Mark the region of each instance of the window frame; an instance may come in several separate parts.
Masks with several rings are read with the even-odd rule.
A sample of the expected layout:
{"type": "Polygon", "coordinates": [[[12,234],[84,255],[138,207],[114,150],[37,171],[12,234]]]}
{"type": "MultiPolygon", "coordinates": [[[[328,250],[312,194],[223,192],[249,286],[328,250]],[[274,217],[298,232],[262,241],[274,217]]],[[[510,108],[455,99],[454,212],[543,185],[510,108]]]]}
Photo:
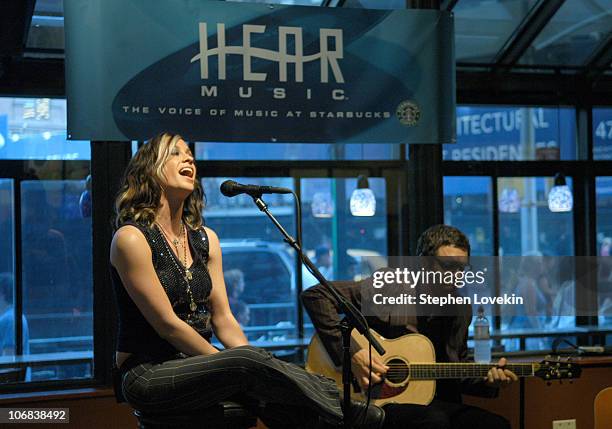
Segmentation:
{"type": "MultiPolygon", "coordinates": [[[[110,223],[113,200],[121,175],[132,154],[132,146],[127,142],[91,142],[90,170],[93,178],[93,209],[92,228],[93,232],[94,344],[94,378],[79,380],[60,380],[0,385],[0,394],[91,386],[107,386],[111,384],[112,353],[114,349],[112,336],[96,334],[115,331],[114,297],[109,287],[108,252],[112,230],[110,223]]],[[[387,255],[409,254],[409,220],[416,216],[422,207],[407,207],[411,188],[408,177],[415,168],[414,160],[406,159],[409,147],[400,145],[400,159],[379,161],[356,160],[270,161],[211,161],[197,160],[197,166],[208,177],[292,177],[296,191],[300,196],[300,179],[305,178],[354,178],[361,174],[385,178],[387,201],[387,255]]],[[[608,175],[612,168],[612,161],[592,161],[592,112],[588,109],[577,109],[577,149],[580,160],[570,161],[441,161],[441,177],[446,176],[491,176],[495,196],[498,177],[554,176],[559,170],[574,178],[574,245],[576,255],[595,255],[595,177],[608,175]],[[577,237],[588,237],[579,241],[577,237]]],[[[19,182],[26,179],[27,164],[32,160],[0,160],[0,169],[4,177],[15,180],[15,225],[17,230],[21,220],[19,182]]],[[[16,285],[15,298],[21,301],[21,233],[15,233],[16,249],[15,261],[16,285]]],[[[302,306],[297,305],[299,337],[295,347],[302,350],[305,345],[302,306]]],[[[594,330],[580,337],[582,342],[593,343],[604,334],[594,330]]],[[[58,160],[45,162],[63,163],[62,168],[87,161],[58,160]]],[[[577,326],[592,326],[592,318],[577,319],[577,326]]],[[[496,199],[494,198],[494,226],[498,225],[496,199]]],[[[301,276],[297,275],[298,291],[295,298],[299,299],[301,276]]],[[[499,237],[494,240],[494,249],[498,252],[499,237]]],[[[431,150],[428,156],[439,150],[441,155],[442,146],[431,150]]],[[[23,312],[19,302],[15,312],[23,312]]],[[[556,333],[534,334],[552,336],[556,333]]],[[[524,344],[526,335],[520,338],[524,344]]],[[[490,106],[501,106],[498,102],[490,106]]]]}

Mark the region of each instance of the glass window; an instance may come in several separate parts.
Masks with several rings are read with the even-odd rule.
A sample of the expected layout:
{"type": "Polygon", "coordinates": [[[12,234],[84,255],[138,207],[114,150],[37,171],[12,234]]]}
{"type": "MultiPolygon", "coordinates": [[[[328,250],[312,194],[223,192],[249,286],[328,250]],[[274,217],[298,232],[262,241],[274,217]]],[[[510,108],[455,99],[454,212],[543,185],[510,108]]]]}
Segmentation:
{"type": "MultiPolygon", "coordinates": [[[[575,286],[572,281],[574,274],[564,272],[569,264],[563,262],[562,256],[574,255],[573,211],[559,213],[550,211],[548,204],[548,196],[554,184],[553,178],[545,177],[506,177],[498,179],[499,231],[499,255],[504,256],[505,265],[501,275],[501,285],[502,293],[515,294],[525,297],[526,302],[533,307],[529,312],[538,316],[510,315],[502,306],[501,313],[501,324],[502,332],[514,331],[520,333],[539,331],[550,331],[575,327],[575,320],[567,309],[562,312],[553,307],[554,303],[563,301],[566,308],[575,308],[575,286]],[[509,264],[513,261],[518,261],[514,270],[509,264]],[[512,256],[524,256],[527,258],[506,258],[512,256]]],[[[553,338],[548,337],[526,339],[526,350],[550,349],[553,338]]],[[[508,351],[519,350],[519,343],[518,339],[501,341],[508,351]]],[[[572,185],[571,178],[566,178],[568,186],[572,185]]]]}
{"type": "Polygon", "coordinates": [[[612,108],[593,108],[593,160],[612,160],[612,108]]]}
{"type": "MultiPolygon", "coordinates": [[[[86,180],[29,180],[21,182],[21,208],[23,307],[25,317],[30,346],[29,351],[33,354],[62,352],[68,358],[73,358],[80,352],[91,352],[93,348],[92,240],[91,209],[86,180]]],[[[32,372],[32,380],[83,378],[92,376],[92,361],[81,364],[57,365],[35,368],[32,372]]]]}
{"type": "Polygon", "coordinates": [[[599,290],[599,324],[603,326],[612,326],[612,217],[612,177],[598,177],[596,180],[596,199],[597,221],[597,255],[600,257],[599,262],[598,284],[599,290]]]}
{"type": "MultiPolygon", "coordinates": [[[[0,356],[5,357],[17,356],[16,334],[15,301],[14,239],[14,192],[12,179],[0,179],[0,237],[3,237],[0,241],[0,356]]],[[[14,381],[24,381],[31,378],[31,371],[24,368],[14,367],[16,368],[3,368],[0,372],[0,383],[14,381]]],[[[27,330],[23,328],[22,333],[21,345],[23,354],[29,354],[29,341],[27,330]]],[[[21,325],[26,326],[24,319],[21,325]]]]}
{"type": "MultiPolygon", "coordinates": [[[[515,190],[519,205],[509,202],[505,210],[502,206],[499,215],[499,256],[506,256],[514,255],[518,256],[531,254],[549,256],[569,256],[574,254],[573,217],[572,211],[561,213],[551,212],[548,205],[548,195],[554,184],[553,178],[545,177],[507,177],[498,179],[498,201],[505,195],[513,195],[515,190]]],[[[571,189],[572,182],[569,176],[566,180],[571,189]]]]}
{"type": "MultiPolygon", "coordinates": [[[[369,276],[376,270],[387,265],[387,224],[385,180],[381,178],[369,178],[368,183],[376,201],[374,216],[353,216],[350,209],[351,197],[357,186],[357,179],[305,178],[301,180],[303,239],[303,248],[311,260],[328,280],[358,280],[369,276]]],[[[302,273],[303,290],[318,283],[315,277],[303,268],[302,273]]],[[[307,313],[304,312],[306,338],[313,334],[314,330],[307,313]]]]}
{"type": "Polygon", "coordinates": [[[0,241],[0,272],[14,275],[14,207],[13,203],[14,199],[13,179],[0,179],[0,237],[3,237],[0,241]]]}
{"type": "Polygon", "coordinates": [[[457,144],[444,145],[443,156],[445,160],[468,161],[510,161],[533,160],[576,160],[576,129],[575,112],[573,108],[513,107],[491,106],[458,106],[457,111],[457,144]]]}
{"type": "Polygon", "coordinates": [[[0,97],[0,159],[27,159],[50,160],[90,160],[90,142],[78,141],[68,141],[66,133],[66,100],[62,99],[38,98],[6,98],[0,97]]]}
{"type": "MultiPolygon", "coordinates": [[[[369,178],[368,182],[376,200],[376,208],[373,216],[353,216],[349,207],[352,194],[358,184],[356,179],[307,178],[301,180],[302,198],[302,217],[304,241],[303,246],[309,256],[326,277],[332,280],[354,280],[369,276],[373,271],[371,264],[385,260],[387,251],[386,205],[385,182],[383,178],[369,178]]],[[[315,283],[304,282],[304,289],[315,283]]]]}
{"type": "Polygon", "coordinates": [[[290,144],[282,143],[196,143],[196,159],[201,160],[380,160],[397,159],[399,155],[399,145],[385,144],[308,144],[294,143],[290,144]]]}
{"type": "MultiPolygon", "coordinates": [[[[203,182],[207,197],[205,212],[206,225],[214,229],[219,236],[223,254],[224,275],[231,307],[250,341],[263,345],[297,338],[297,275],[301,276],[304,289],[318,282],[304,267],[297,271],[295,251],[284,242],[281,235],[267,217],[257,209],[250,197],[243,195],[227,199],[219,193],[219,186],[225,178],[204,178],[203,182]]],[[[351,196],[357,185],[357,179],[301,179],[302,205],[303,249],[328,279],[358,279],[369,275],[376,269],[386,264],[387,241],[385,181],[381,178],[370,178],[369,183],[376,200],[376,212],[372,217],[354,217],[349,208],[351,196]]],[[[296,236],[296,215],[292,195],[265,195],[264,199],[277,219],[292,236],[296,236]]],[[[237,182],[293,188],[293,178],[235,178],[237,182]]],[[[307,335],[312,334],[312,326],[305,314],[307,335]]]]}
{"type": "Polygon", "coordinates": [[[612,31],[610,24],[610,16],[612,12],[612,2],[608,0],[590,0],[588,1],[566,1],[540,33],[519,60],[519,64],[534,65],[548,65],[579,66],[584,64],[599,45],[606,42],[612,31]]]}
{"type": "Polygon", "coordinates": [[[61,0],[36,0],[35,7],[28,35],[26,47],[29,49],[45,49],[64,50],[64,28],[63,5],[61,0]]]}
{"type": "MultiPolygon", "coordinates": [[[[265,214],[258,209],[248,195],[241,195],[231,198],[221,195],[219,188],[225,178],[203,178],[203,184],[206,195],[206,206],[204,211],[205,223],[217,233],[222,248],[224,276],[231,308],[251,342],[259,342],[278,341],[297,338],[297,327],[295,257],[292,249],[283,240],[282,236],[265,214]]],[[[291,235],[295,235],[295,217],[294,204],[292,195],[269,194],[263,198],[272,213],[291,235]]],[[[293,188],[293,181],[289,178],[235,178],[236,182],[293,188]]]]}
{"type": "Polygon", "coordinates": [[[453,9],[455,16],[455,35],[456,57],[458,62],[491,63],[524,18],[538,1],[532,0],[488,1],[474,0],[460,0],[453,9]]]}
{"type": "Polygon", "coordinates": [[[467,235],[471,246],[471,254],[475,256],[493,255],[493,248],[492,185],[490,177],[444,177],[444,222],[458,228],[467,235]]]}

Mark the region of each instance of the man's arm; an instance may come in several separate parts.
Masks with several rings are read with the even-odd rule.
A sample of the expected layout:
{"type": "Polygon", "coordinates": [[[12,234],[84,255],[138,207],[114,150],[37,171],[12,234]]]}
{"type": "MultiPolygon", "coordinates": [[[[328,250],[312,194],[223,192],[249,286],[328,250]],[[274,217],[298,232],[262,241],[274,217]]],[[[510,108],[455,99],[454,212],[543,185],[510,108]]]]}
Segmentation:
{"type": "MultiPolygon", "coordinates": [[[[340,309],[330,292],[322,285],[318,284],[302,292],[301,297],[302,302],[323,344],[335,365],[340,367],[342,360],[342,337],[340,327],[340,309]]],[[[331,283],[341,295],[358,308],[361,304],[360,283],[349,281],[336,281],[331,283]]]]}
{"type": "MultiPolygon", "coordinates": [[[[485,380],[472,378],[468,378],[461,380],[461,389],[462,393],[473,396],[489,398],[494,398],[498,396],[498,388],[485,382],[485,380]]],[[[464,338],[461,344],[458,355],[461,362],[469,362],[467,342],[468,338],[468,330],[466,327],[464,338]]]]}
{"type": "MultiPolygon", "coordinates": [[[[330,292],[323,285],[316,285],[303,292],[301,296],[302,301],[324,346],[335,365],[340,366],[342,362],[342,334],[340,328],[340,309],[330,292]]],[[[370,376],[369,354],[367,349],[360,349],[356,342],[351,341],[351,367],[353,375],[362,388],[366,389],[369,384],[370,376]]],[[[332,283],[336,290],[357,308],[361,308],[361,288],[367,279],[361,282],[339,281],[332,283]]],[[[373,354],[371,379],[374,384],[379,383],[383,374],[389,369],[373,354]]]]}

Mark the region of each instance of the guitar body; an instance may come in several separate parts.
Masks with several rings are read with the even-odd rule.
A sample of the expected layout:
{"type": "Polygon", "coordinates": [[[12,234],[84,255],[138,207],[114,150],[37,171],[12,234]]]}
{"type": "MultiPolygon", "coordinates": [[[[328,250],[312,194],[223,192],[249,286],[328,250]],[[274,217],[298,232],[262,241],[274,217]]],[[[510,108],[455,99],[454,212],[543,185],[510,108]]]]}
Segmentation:
{"type": "MultiPolygon", "coordinates": [[[[387,365],[391,367],[384,381],[373,387],[371,397],[372,401],[375,405],[380,406],[390,403],[402,403],[428,405],[433,399],[435,392],[436,380],[417,380],[411,381],[409,365],[415,363],[435,363],[435,352],[432,342],[426,337],[419,334],[409,334],[396,339],[386,339],[372,330],[371,332],[384,347],[386,351],[385,355],[381,356],[372,348],[372,357],[376,356],[387,365]]],[[[307,371],[324,375],[335,380],[338,387],[342,389],[342,377],[341,368],[336,367],[325,349],[318,335],[314,335],[309,346],[306,367],[307,371]]],[[[368,343],[366,338],[354,330],[351,337],[364,349],[368,349],[368,343]]],[[[364,401],[365,393],[357,393],[352,389],[352,398],[364,401]]]]}
{"type": "MultiPolygon", "coordinates": [[[[468,378],[484,380],[491,368],[497,367],[494,363],[451,362],[435,363],[435,352],[432,342],[426,337],[419,334],[408,334],[396,339],[386,339],[371,329],[371,333],[387,351],[382,357],[372,348],[372,354],[389,367],[383,381],[373,386],[371,390],[371,398],[375,405],[381,406],[390,403],[399,403],[427,405],[432,401],[435,393],[437,379],[463,379],[468,378]]],[[[548,382],[555,380],[579,378],[582,369],[569,358],[564,362],[558,356],[556,360],[547,358],[539,363],[508,363],[504,367],[520,377],[536,376],[548,382]]],[[[335,367],[319,337],[315,334],[309,346],[306,368],[309,372],[321,374],[335,380],[338,387],[342,388],[341,368],[335,367]]],[[[353,329],[351,339],[363,349],[367,350],[369,346],[366,338],[353,329]]],[[[362,392],[355,392],[353,386],[351,394],[354,399],[363,400],[366,395],[362,392]]]]}

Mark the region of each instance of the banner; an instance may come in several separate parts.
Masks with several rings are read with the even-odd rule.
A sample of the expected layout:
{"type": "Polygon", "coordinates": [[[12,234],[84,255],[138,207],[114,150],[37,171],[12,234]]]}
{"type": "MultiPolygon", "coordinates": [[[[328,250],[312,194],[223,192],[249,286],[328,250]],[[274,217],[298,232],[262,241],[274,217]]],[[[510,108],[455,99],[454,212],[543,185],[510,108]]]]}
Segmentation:
{"type": "Polygon", "coordinates": [[[453,19],[449,13],[431,10],[377,10],[307,7],[194,0],[130,0],[93,0],[89,1],[65,0],[66,66],[69,138],[88,140],[146,140],[161,131],[178,132],[191,141],[387,143],[453,143],[455,139],[455,84],[453,19]]]}

